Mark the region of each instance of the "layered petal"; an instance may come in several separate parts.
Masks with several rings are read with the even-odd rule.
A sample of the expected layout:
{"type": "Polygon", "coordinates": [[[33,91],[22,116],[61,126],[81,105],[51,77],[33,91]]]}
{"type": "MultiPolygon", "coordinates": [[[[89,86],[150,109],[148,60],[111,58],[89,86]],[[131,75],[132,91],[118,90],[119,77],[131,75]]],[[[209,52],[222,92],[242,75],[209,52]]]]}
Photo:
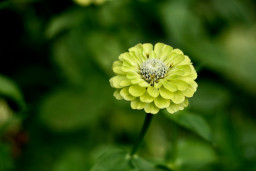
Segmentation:
{"type": "Polygon", "coordinates": [[[186,107],[188,106],[188,99],[186,99],[183,103],[179,104],[172,103],[169,105],[170,106],[166,108],[168,112],[172,114],[180,110],[182,110],[186,107]]]}
{"type": "Polygon", "coordinates": [[[148,103],[150,104],[146,104],[144,109],[146,113],[153,114],[157,114],[159,112],[159,108],[154,105],[154,103],[148,103]]]}
{"type": "Polygon", "coordinates": [[[113,70],[116,74],[124,74],[126,73],[121,70],[122,64],[122,62],[120,61],[114,61],[112,66],[113,70]]]}
{"type": "Polygon", "coordinates": [[[174,92],[172,99],[171,97],[172,102],[176,104],[180,104],[180,103],[184,102],[185,98],[185,96],[181,93],[183,92],[178,91],[176,92],[174,92]]]}
{"type": "Polygon", "coordinates": [[[160,95],[159,97],[158,97],[154,99],[154,103],[158,108],[162,109],[168,107],[170,104],[170,99],[166,99],[161,97],[160,95]]]}
{"type": "Polygon", "coordinates": [[[164,83],[163,86],[168,90],[171,92],[176,92],[178,90],[174,82],[173,84],[171,81],[168,81],[164,83]]]}
{"type": "Polygon", "coordinates": [[[130,88],[126,87],[122,89],[121,88],[120,94],[122,97],[124,99],[128,101],[131,101],[135,99],[137,97],[132,96],[129,92],[128,89],[130,88]]]}
{"type": "Polygon", "coordinates": [[[139,98],[134,99],[136,100],[131,101],[131,108],[134,109],[138,109],[139,110],[144,108],[146,104],[146,103],[141,102],[139,98]]]}
{"type": "Polygon", "coordinates": [[[140,95],[140,99],[142,102],[149,103],[153,102],[154,98],[155,97],[150,96],[146,90],[145,92],[141,97],[140,95]]]}
{"type": "Polygon", "coordinates": [[[115,76],[110,79],[110,83],[112,87],[117,88],[121,88],[126,87],[122,85],[124,84],[126,84],[131,81],[129,80],[124,76],[122,75],[118,75],[116,76],[115,76]]]}
{"type": "Polygon", "coordinates": [[[162,43],[157,43],[154,48],[154,50],[158,59],[162,60],[160,61],[165,61],[166,59],[170,57],[171,53],[173,50],[174,49],[170,46],[166,45],[162,43]]]}
{"type": "Polygon", "coordinates": [[[123,98],[120,94],[120,89],[116,90],[115,90],[114,94],[113,94],[116,99],[118,100],[122,100],[123,98]]]}
{"type": "Polygon", "coordinates": [[[159,90],[156,88],[152,86],[149,86],[147,89],[148,94],[153,97],[156,98],[159,94],[159,90]]]}
{"type": "Polygon", "coordinates": [[[132,96],[137,97],[139,97],[143,95],[146,90],[147,89],[138,85],[133,85],[129,87],[129,92],[132,96]]]}
{"type": "Polygon", "coordinates": [[[172,99],[174,97],[174,93],[170,91],[164,87],[161,87],[159,90],[161,97],[162,97],[166,99],[172,99]]]}

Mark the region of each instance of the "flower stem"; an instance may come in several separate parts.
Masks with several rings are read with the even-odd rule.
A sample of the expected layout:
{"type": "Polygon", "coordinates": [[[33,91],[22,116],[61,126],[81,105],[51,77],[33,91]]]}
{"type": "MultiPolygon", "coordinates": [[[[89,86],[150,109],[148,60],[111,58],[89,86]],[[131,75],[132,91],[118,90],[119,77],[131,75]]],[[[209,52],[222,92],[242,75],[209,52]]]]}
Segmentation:
{"type": "Polygon", "coordinates": [[[135,154],[138,149],[138,148],[140,145],[150,125],[152,119],[154,115],[152,114],[146,114],[146,116],[144,122],[144,123],[141,130],[136,143],[135,143],[133,148],[130,154],[132,156],[135,154]]]}

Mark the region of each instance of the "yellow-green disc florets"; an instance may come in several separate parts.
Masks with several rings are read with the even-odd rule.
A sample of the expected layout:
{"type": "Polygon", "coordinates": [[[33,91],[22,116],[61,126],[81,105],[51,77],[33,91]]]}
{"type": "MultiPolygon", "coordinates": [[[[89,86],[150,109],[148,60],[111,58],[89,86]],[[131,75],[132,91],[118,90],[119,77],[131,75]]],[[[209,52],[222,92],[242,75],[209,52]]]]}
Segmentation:
{"type": "Polygon", "coordinates": [[[167,72],[168,67],[160,60],[158,59],[146,59],[148,60],[144,61],[141,67],[141,73],[143,78],[149,83],[153,85],[154,83],[159,81],[159,79],[164,78],[167,72]]]}
{"type": "Polygon", "coordinates": [[[174,113],[188,106],[188,98],[192,97],[197,88],[197,84],[195,81],[197,74],[188,56],[184,55],[182,51],[178,49],[174,49],[170,46],[160,43],[154,45],[147,43],[143,44],[139,44],[129,49],[129,51],[121,54],[118,60],[113,63],[113,70],[116,75],[110,79],[111,86],[116,89],[113,95],[119,100],[123,99],[130,102],[132,109],[144,109],[146,113],[156,114],[161,109],[166,109],[170,113],[174,113]]]}

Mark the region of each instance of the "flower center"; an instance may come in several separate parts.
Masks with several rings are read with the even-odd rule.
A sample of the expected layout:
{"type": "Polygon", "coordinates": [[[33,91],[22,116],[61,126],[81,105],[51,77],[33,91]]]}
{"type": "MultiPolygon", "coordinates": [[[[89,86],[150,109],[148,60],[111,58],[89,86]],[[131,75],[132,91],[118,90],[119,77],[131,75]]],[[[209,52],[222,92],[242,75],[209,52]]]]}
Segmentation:
{"type": "Polygon", "coordinates": [[[164,78],[167,72],[168,68],[161,60],[157,59],[148,59],[142,64],[141,68],[141,72],[142,76],[143,77],[145,81],[150,82],[148,83],[152,84],[159,81],[159,79],[164,78]]]}

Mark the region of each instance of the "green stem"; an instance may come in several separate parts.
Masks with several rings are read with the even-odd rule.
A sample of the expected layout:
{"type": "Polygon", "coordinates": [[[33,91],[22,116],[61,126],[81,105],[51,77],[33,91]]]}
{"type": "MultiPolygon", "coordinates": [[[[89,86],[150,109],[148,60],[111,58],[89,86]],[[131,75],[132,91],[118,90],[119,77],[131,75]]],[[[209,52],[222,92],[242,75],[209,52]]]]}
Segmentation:
{"type": "Polygon", "coordinates": [[[142,127],[142,128],[136,143],[135,143],[133,148],[130,154],[131,154],[132,157],[136,152],[138,149],[138,148],[140,145],[149,127],[152,119],[154,115],[152,114],[146,114],[146,115],[143,126],[142,127]]]}

